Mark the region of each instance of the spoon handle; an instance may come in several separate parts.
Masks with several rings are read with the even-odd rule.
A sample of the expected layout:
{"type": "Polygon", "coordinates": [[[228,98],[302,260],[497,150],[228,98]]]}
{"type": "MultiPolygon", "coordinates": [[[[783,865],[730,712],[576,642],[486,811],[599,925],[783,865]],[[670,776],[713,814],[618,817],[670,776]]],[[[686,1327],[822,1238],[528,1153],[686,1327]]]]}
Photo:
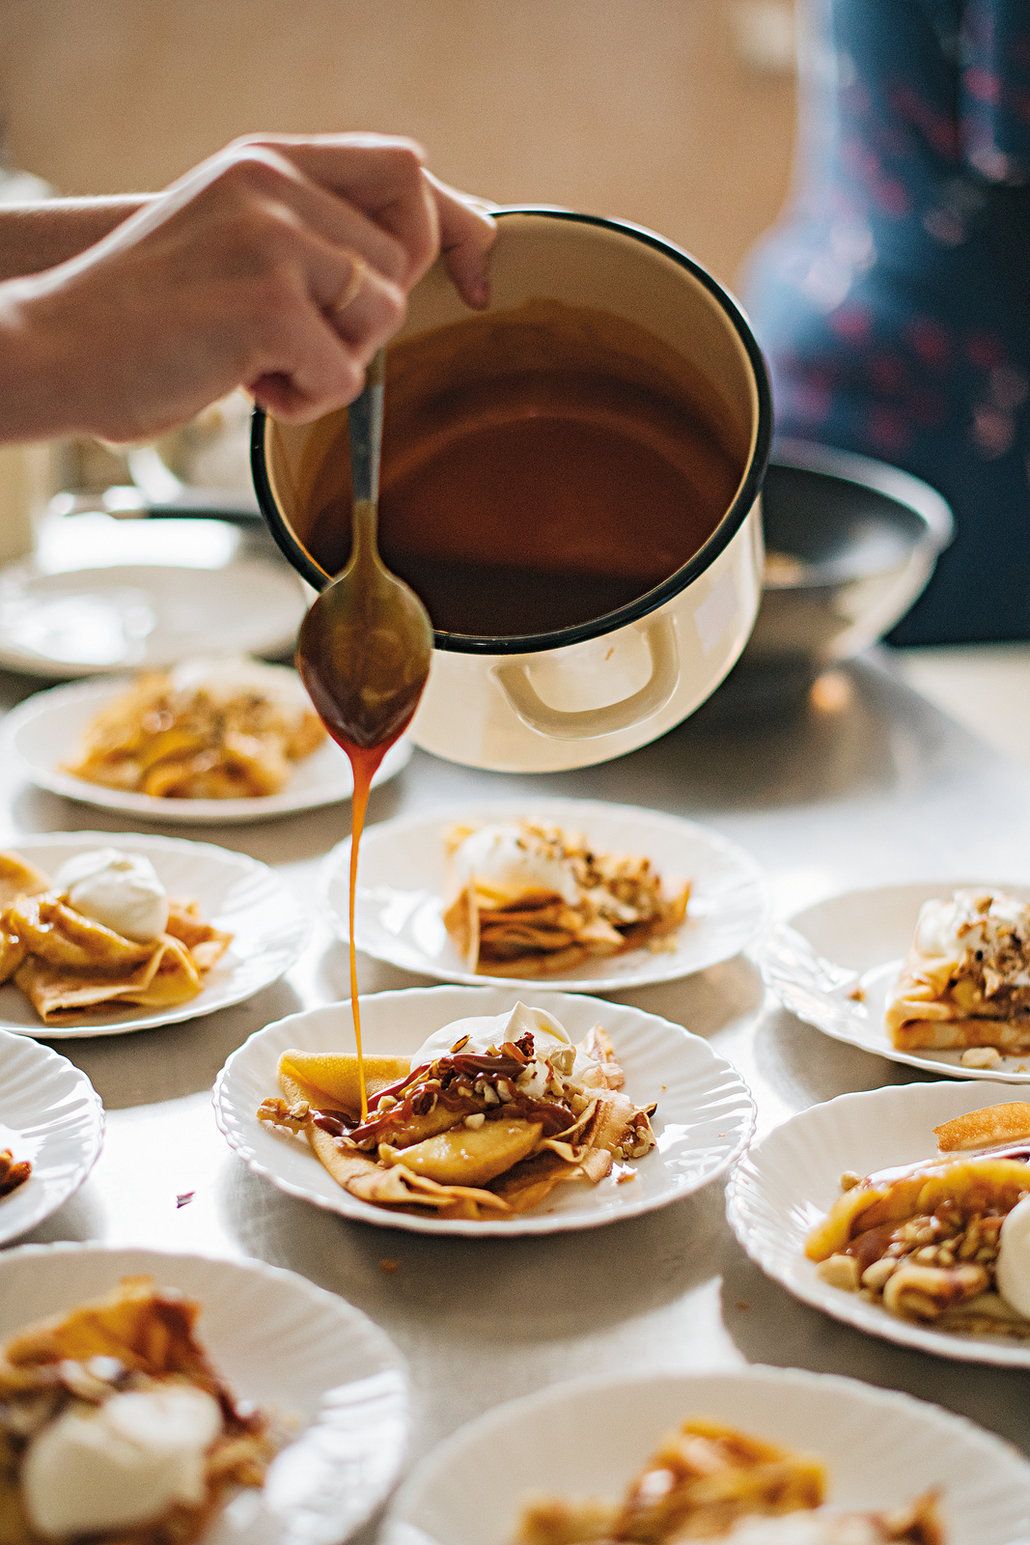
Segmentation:
{"type": "Polygon", "coordinates": [[[381,348],[368,364],[364,389],[348,407],[348,424],[351,460],[352,498],[355,507],[360,504],[376,506],[378,502],[384,395],[384,352],[381,348]]]}

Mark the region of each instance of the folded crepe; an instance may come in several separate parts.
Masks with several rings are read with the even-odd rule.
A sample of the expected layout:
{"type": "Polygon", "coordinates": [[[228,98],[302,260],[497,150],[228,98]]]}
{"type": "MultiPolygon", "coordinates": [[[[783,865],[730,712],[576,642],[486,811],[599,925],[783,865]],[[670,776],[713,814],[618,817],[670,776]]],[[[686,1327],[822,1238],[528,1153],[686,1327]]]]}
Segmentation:
{"type": "Polygon", "coordinates": [[[155,941],[133,941],[77,911],[56,891],[48,877],[15,854],[0,854],[0,984],[12,980],[30,1001],[44,1024],[69,1024],[99,1008],[127,1006],[165,1008],[189,1001],[201,991],[205,974],[217,963],[231,942],[233,936],[203,921],[194,903],[171,902],[166,930],[155,941]]]}
{"type": "MultiPolygon", "coordinates": [[[[782,1447],[713,1420],[691,1419],[666,1437],[620,1499],[543,1497],[531,1500],[522,1510],[514,1545],[614,1545],[615,1541],[654,1545],[685,1545],[689,1540],[735,1540],[737,1528],[747,1520],[820,1513],[820,1540],[880,1542],[884,1545],[946,1545],[935,1496],[929,1492],[907,1507],[889,1512],[822,1510],[827,1490],[826,1468],[818,1458],[782,1447]]],[[[775,1535],[786,1543],[793,1533],[788,1524],[775,1535]]]]}
{"type": "Polygon", "coordinates": [[[77,1399],[98,1405],[122,1390],[152,1391],[164,1385],[187,1383],[218,1401],[224,1427],[205,1455],[202,1496],[194,1503],[172,1503],[164,1516],[149,1523],[75,1537],[99,1545],[192,1545],[206,1534],[228,1487],[261,1485],[273,1447],[266,1415],[235,1400],[196,1338],[195,1327],[201,1305],[176,1291],[157,1287],[150,1277],[126,1277],[108,1296],[75,1306],[65,1314],[31,1324],[0,1346],[0,1545],[41,1545],[40,1536],[30,1527],[22,1503],[21,1468],[26,1442],[77,1399]]]}
{"type": "Polygon", "coordinates": [[[685,920],[691,889],[689,882],[667,894],[649,858],[598,853],[583,836],[528,819],[515,825],[484,828],[456,825],[446,834],[445,847],[453,873],[442,919],[470,970],[487,975],[530,978],[564,973],[590,959],[611,956],[673,934],[685,920]]]}
{"type": "Polygon", "coordinates": [[[1030,1103],[1008,1102],[970,1112],[936,1128],[938,1155],[905,1167],[887,1170],[850,1183],[807,1237],[806,1253],[831,1285],[867,1293],[899,1317],[931,1322],[957,1331],[1030,1337],[1030,1322],[1002,1297],[997,1278],[1001,1231],[1005,1218],[1030,1192],[1030,1103]]]}
{"type": "Polygon", "coordinates": [[[648,1114],[620,1092],[622,1074],[603,1032],[594,1031],[579,1049],[590,1061],[588,1084],[569,1086],[569,1094],[583,1109],[575,1110],[552,1092],[545,1099],[520,1097],[515,1079],[533,1060],[532,1037],[501,1047],[495,1057],[444,1057],[416,1069],[404,1057],[372,1057],[364,1061],[370,1118],[361,1125],[358,1058],[349,1054],[284,1052],[277,1067],[281,1096],[264,1101],[258,1118],[303,1135],[326,1170],[343,1189],[365,1201],[392,1209],[431,1211],[442,1217],[480,1219],[521,1213],[539,1205],[560,1184],[581,1180],[595,1184],[609,1173],[616,1158],[638,1157],[655,1145],[648,1114]],[[501,1103],[491,1092],[501,1082],[506,1099],[501,1103]]]}
{"type": "Polygon", "coordinates": [[[921,910],[910,950],[886,1003],[885,1024],[892,1043],[900,1049],[959,1050],[990,1047],[1009,1055],[1030,1051],[1030,905],[1010,896],[966,890],[957,892],[947,901],[930,899],[921,910]]]}

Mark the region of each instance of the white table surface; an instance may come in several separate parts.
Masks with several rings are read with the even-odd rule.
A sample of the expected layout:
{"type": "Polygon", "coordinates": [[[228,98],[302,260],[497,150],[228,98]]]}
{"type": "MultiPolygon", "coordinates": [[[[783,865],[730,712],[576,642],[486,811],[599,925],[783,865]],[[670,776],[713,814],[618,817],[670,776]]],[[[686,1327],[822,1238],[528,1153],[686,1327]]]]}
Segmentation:
{"type": "MultiPolygon", "coordinates": [[[[66,1041],[59,1048],[90,1075],[109,1113],[106,1145],[95,1171],[79,1194],[28,1238],[36,1241],[90,1239],[255,1256],[299,1272],[357,1304],[388,1331],[409,1361],[415,1390],[413,1459],[464,1422],[510,1397],[583,1373],[770,1363],[852,1375],[943,1403],[1030,1450],[1027,1374],[939,1360],[866,1337],[795,1301],[748,1262],[724,1224],[722,1185],[647,1217],[584,1233],[507,1242],[434,1239],[347,1223],[289,1198],[250,1174],[225,1145],[213,1122],[209,1089],[226,1056],[253,1030],[286,1013],[345,995],[344,949],[322,927],[294,973],[249,1003],[188,1024],[122,1038],[66,1041]]],[[[548,793],[638,803],[700,819],[745,845],[770,872],[778,905],[784,910],[853,884],[962,872],[1018,873],[1030,856],[1030,777],[902,685],[897,669],[875,657],[823,681],[814,706],[730,725],[703,716],[631,757],[581,773],[525,779],[471,772],[418,753],[398,780],[372,795],[372,821],[470,797],[548,793]]],[[[828,1040],[767,1002],[754,966],[742,958],[687,981],[624,995],[699,1032],[742,1069],[757,1099],[761,1132],[797,1110],[840,1093],[916,1078],[912,1071],[828,1040]]],[[[307,895],[323,854],[349,830],[346,805],[271,824],[195,832],[274,864],[307,895]]],[[[0,805],[8,834],[88,828],[126,830],[118,820],[33,790],[0,768],[0,805]]],[[[363,991],[418,984],[420,980],[365,959],[363,991]]],[[[0,709],[15,703],[33,684],[0,676],[0,709]]]]}

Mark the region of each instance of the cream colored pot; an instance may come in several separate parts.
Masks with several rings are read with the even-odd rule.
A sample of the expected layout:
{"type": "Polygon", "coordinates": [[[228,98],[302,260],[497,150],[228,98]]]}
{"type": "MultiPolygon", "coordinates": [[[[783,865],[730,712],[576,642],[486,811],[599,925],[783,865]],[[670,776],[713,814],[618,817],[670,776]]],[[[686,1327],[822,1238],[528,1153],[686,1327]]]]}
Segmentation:
{"type": "MultiPolygon", "coordinates": [[[[421,747],[450,760],[498,771],[547,772],[594,764],[643,746],[683,720],[708,698],[738,659],[754,623],[761,592],[762,552],[758,496],[768,454],[772,412],[765,370],[749,325],[730,296],[688,255],[645,229],[561,210],[526,208],[500,211],[501,229],[492,262],[492,311],[502,313],[539,299],[603,311],[651,334],[686,362],[704,400],[727,428],[734,455],[735,495],[709,539],[681,568],[635,601],[599,619],[552,633],[509,638],[438,633],[430,680],[410,732],[421,747]]],[[[257,411],[253,425],[252,462],[259,503],[281,548],[301,574],[320,589],[329,579],[295,534],[309,491],[304,467],[340,433],[340,414],[303,427],[283,425],[257,411]]],[[[412,295],[403,338],[457,322],[467,314],[441,270],[433,269],[412,295]]]]}

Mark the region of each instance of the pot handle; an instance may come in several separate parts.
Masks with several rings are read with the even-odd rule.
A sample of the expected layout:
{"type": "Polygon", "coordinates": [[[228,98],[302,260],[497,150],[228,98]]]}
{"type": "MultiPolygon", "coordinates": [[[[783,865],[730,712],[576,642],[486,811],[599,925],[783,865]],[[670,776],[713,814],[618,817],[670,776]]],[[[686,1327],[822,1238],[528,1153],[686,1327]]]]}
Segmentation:
{"type": "Polygon", "coordinates": [[[493,673],[518,717],[528,728],[542,735],[567,740],[595,738],[628,729],[659,711],[672,697],[678,681],[679,663],[675,629],[668,615],[657,614],[636,626],[643,633],[651,664],[650,678],[640,689],[620,701],[593,709],[565,711],[546,704],[531,683],[528,665],[523,659],[494,665],[493,673]]]}

